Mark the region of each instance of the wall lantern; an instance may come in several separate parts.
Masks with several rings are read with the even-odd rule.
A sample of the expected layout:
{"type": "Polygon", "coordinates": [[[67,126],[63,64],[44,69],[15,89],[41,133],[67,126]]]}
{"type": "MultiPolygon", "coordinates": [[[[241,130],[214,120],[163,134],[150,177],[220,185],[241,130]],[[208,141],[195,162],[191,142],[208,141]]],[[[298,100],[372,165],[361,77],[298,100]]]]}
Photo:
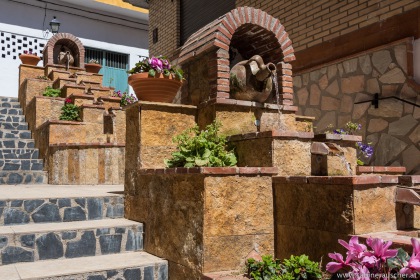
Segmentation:
{"type": "Polygon", "coordinates": [[[51,28],[51,31],[53,34],[57,34],[59,30],[60,25],[61,23],[57,20],[55,16],[54,16],[52,20],[51,20],[49,24],[51,28]]]}

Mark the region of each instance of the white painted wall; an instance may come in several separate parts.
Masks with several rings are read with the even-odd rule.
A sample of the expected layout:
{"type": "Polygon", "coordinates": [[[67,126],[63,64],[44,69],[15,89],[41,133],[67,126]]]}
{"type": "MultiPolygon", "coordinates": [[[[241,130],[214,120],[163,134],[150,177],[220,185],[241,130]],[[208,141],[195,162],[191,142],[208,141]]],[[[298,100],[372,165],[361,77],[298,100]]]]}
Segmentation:
{"type": "Polygon", "coordinates": [[[414,41],[414,51],[413,55],[414,59],[414,79],[419,85],[420,83],[420,39],[418,39],[414,41]]]}
{"type": "MultiPolygon", "coordinates": [[[[49,23],[55,15],[61,23],[60,32],[70,33],[79,38],[86,47],[90,47],[128,54],[130,55],[130,69],[138,60],[138,56],[148,56],[148,23],[138,19],[126,17],[122,15],[112,15],[103,11],[91,10],[86,7],[65,7],[61,5],[72,6],[69,3],[57,1],[46,2],[29,0],[0,0],[0,32],[4,32],[36,38],[40,41],[46,41],[50,38],[52,34],[45,38],[45,29],[49,28],[49,23]],[[94,13],[107,14],[105,15],[99,15],[94,13]],[[81,11],[77,9],[87,10],[81,11]]],[[[0,96],[8,96],[17,97],[18,91],[18,76],[20,61],[18,57],[14,61],[13,56],[9,55],[4,58],[0,56],[0,96]]],[[[38,65],[43,65],[41,61],[38,65]]],[[[1,47],[6,44],[0,44],[1,47]]]]}

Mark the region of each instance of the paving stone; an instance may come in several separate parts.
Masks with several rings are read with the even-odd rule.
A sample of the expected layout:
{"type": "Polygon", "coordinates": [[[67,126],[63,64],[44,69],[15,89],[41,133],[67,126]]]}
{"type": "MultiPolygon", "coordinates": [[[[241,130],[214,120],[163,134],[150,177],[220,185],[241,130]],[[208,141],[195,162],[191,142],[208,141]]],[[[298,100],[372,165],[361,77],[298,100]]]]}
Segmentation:
{"type": "Polygon", "coordinates": [[[319,86],[321,90],[323,90],[327,88],[329,83],[328,82],[328,78],[326,74],[322,76],[319,81],[319,86]]]}
{"type": "Polygon", "coordinates": [[[298,99],[298,104],[301,105],[306,105],[306,103],[308,99],[309,94],[307,90],[307,88],[303,88],[297,91],[296,95],[298,99]]]}
{"type": "Polygon", "coordinates": [[[1,253],[2,264],[5,265],[5,264],[9,264],[21,262],[33,262],[34,260],[34,256],[33,252],[22,249],[24,248],[9,246],[4,249],[1,253]]]}
{"type": "Polygon", "coordinates": [[[88,214],[88,218],[89,220],[102,219],[102,215],[103,207],[102,199],[98,198],[88,198],[87,201],[88,214]]]}
{"type": "Polygon", "coordinates": [[[340,112],[341,111],[343,113],[348,113],[352,112],[353,106],[353,100],[351,96],[345,95],[341,98],[340,112]]]}
{"type": "Polygon", "coordinates": [[[369,121],[368,132],[372,133],[377,132],[379,132],[383,130],[388,127],[388,123],[386,120],[382,119],[372,119],[369,121]]]}
{"type": "Polygon", "coordinates": [[[399,45],[394,47],[394,51],[395,57],[399,66],[402,68],[405,73],[407,73],[407,47],[404,45],[399,45]]]}
{"type": "Polygon", "coordinates": [[[23,203],[23,200],[12,200],[11,203],[11,207],[21,207],[23,203]]]}
{"type": "MultiPolygon", "coordinates": [[[[415,142],[415,144],[420,142],[420,125],[418,125],[413,131],[410,135],[409,138],[414,144],[415,142]]],[[[1,217],[1,213],[0,215],[1,217]]]]}
{"type": "Polygon", "coordinates": [[[22,235],[20,238],[20,241],[22,245],[22,246],[32,248],[34,248],[35,236],[35,234],[30,234],[26,235],[22,235]]]}
{"type": "Polygon", "coordinates": [[[158,280],[164,280],[168,279],[168,266],[166,265],[161,265],[160,267],[159,265],[158,276],[158,280]]]}
{"type": "Polygon", "coordinates": [[[356,71],[357,69],[358,63],[358,59],[356,58],[348,60],[347,60],[343,62],[343,66],[346,74],[352,73],[356,71]]]}
{"type": "Polygon", "coordinates": [[[419,165],[420,153],[419,149],[414,145],[412,145],[402,153],[403,162],[403,166],[407,167],[406,168],[406,173],[408,174],[412,173],[410,172],[419,165]]]}
{"type": "Polygon", "coordinates": [[[293,83],[294,87],[298,88],[298,89],[302,87],[302,77],[300,76],[294,76],[293,79],[293,83]]]}
{"type": "Polygon", "coordinates": [[[326,96],[322,96],[321,101],[321,110],[326,111],[338,110],[340,107],[340,103],[341,105],[340,99],[335,98],[326,96]]]}
{"type": "MultiPolygon", "coordinates": [[[[101,275],[90,275],[92,276],[88,276],[87,279],[88,280],[106,280],[105,276],[101,275]]],[[[138,279],[140,279],[139,277],[138,279]]]]}
{"type": "Polygon", "coordinates": [[[6,236],[0,236],[0,250],[7,246],[8,244],[8,237],[6,236]]]}
{"type": "Polygon", "coordinates": [[[335,111],[332,111],[325,113],[323,117],[322,116],[316,125],[315,124],[317,131],[323,131],[330,125],[332,125],[334,127],[336,127],[337,126],[336,121],[336,113],[335,111]]]}
{"type": "Polygon", "coordinates": [[[346,94],[350,94],[362,92],[364,91],[365,83],[365,77],[362,75],[357,75],[359,76],[354,76],[346,78],[342,78],[341,81],[341,89],[342,93],[346,94]]]}
{"type": "Polygon", "coordinates": [[[121,251],[121,247],[122,235],[101,235],[99,239],[100,247],[102,255],[103,254],[113,254],[118,253],[121,251]]]}
{"type": "Polygon", "coordinates": [[[0,219],[2,215],[3,214],[4,208],[0,208],[0,219]]]}
{"type": "Polygon", "coordinates": [[[67,243],[67,247],[65,255],[66,258],[72,258],[88,256],[94,256],[96,251],[96,241],[95,236],[93,231],[87,231],[82,234],[80,241],[69,242],[67,243]]]}
{"type": "Polygon", "coordinates": [[[118,204],[114,205],[109,205],[107,209],[106,217],[114,218],[119,217],[123,217],[124,215],[124,205],[122,204],[118,204]]]}
{"type": "Polygon", "coordinates": [[[137,251],[143,249],[143,243],[142,236],[142,232],[135,232],[131,230],[128,231],[128,232],[126,244],[126,251],[137,251]]]}
{"type": "Polygon", "coordinates": [[[326,92],[330,94],[330,95],[337,96],[339,93],[339,88],[337,80],[335,80],[326,88],[326,92]]]}
{"type": "Polygon", "coordinates": [[[312,82],[318,82],[320,75],[321,74],[319,70],[313,70],[315,71],[312,71],[309,73],[310,79],[312,82]]]}
{"type": "Polygon", "coordinates": [[[64,215],[63,220],[64,222],[77,221],[81,221],[86,220],[86,214],[84,210],[79,206],[77,206],[73,207],[64,209],[64,215]]]}
{"type": "Polygon", "coordinates": [[[389,65],[392,61],[392,59],[389,51],[387,50],[383,50],[381,51],[380,51],[373,53],[372,58],[372,63],[375,68],[382,74],[388,69],[389,65]]]}
{"type": "Polygon", "coordinates": [[[321,92],[318,86],[319,85],[313,84],[310,89],[310,100],[309,104],[312,106],[320,105],[319,104],[320,102],[321,92]]]}
{"type": "Polygon", "coordinates": [[[106,234],[110,234],[110,228],[99,228],[101,229],[97,229],[96,232],[96,236],[98,236],[106,234]]]}
{"type": "Polygon", "coordinates": [[[388,84],[398,84],[403,83],[406,81],[406,77],[400,68],[395,68],[387,72],[378,79],[383,83],[388,84]]]}
{"type": "Polygon", "coordinates": [[[144,280],[154,280],[154,268],[149,266],[144,268],[144,280]]]}
{"type": "Polygon", "coordinates": [[[394,117],[399,118],[402,116],[403,109],[403,105],[401,101],[391,99],[388,99],[384,100],[380,100],[379,103],[379,108],[375,108],[373,107],[368,109],[368,114],[377,117],[382,117],[386,118],[390,117],[390,118],[394,117]]]}
{"type": "Polygon", "coordinates": [[[2,207],[6,206],[7,202],[3,200],[1,200],[0,203],[0,207],[2,207]]]}
{"type": "Polygon", "coordinates": [[[370,57],[369,55],[365,55],[358,58],[360,67],[362,71],[365,75],[369,75],[372,71],[372,66],[371,62],[370,57]]]}
{"type": "Polygon", "coordinates": [[[79,198],[75,199],[75,202],[83,208],[85,208],[86,203],[86,199],[82,198],[79,198]]]}
{"type": "Polygon", "coordinates": [[[65,231],[67,232],[63,232],[62,235],[62,239],[65,240],[70,240],[76,238],[77,234],[77,231],[65,231]]]}
{"type": "Polygon", "coordinates": [[[388,85],[382,85],[382,89],[380,95],[382,96],[380,97],[385,97],[396,96],[398,92],[398,89],[399,85],[392,85],[386,84],[388,85]]]}
{"type": "Polygon", "coordinates": [[[118,234],[124,234],[126,232],[126,228],[121,228],[117,227],[116,229],[115,227],[115,233],[118,234]]]}
{"type": "Polygon", "coordinates": [[[4,211],[4,223],[5,225],[18,224],[24,224],[29,223],[30,219],[28,214],[18,209],[12,208],[6,208],[4,211]]]}
{"type": "Polygon", "coordinates": [[[414,89],[407,84],[404,84],[401,90],[401,98],[405,99],[409,99],[416,98],[418,94],[417,93],[414,89]]]}
{"type": "Polygon", "coordinates": [[[333,65],[328,66],[327,71],[328,79],[330,80],[335,77],[336,77],[337,73],[337,67],[334,63],[333,65]]]}
{"type": "Polygon", "coordinates": [[[141,270],[138,268],[134,269],[126,269],[123,274],[125,280],[131,280],[142,279],[141,270]]]}
{"type": "Polygon", "coordinates": [[[413,127],[414,128],[418,123],[412,116],[413,115],[407,115],[394,122],[390,123],[388,133],[392,135],[393,135],[403,136],[409,133],[413,127]]]}
{"type": "Polygon", "coordinates": [[[29,212],[30,213],[40,206],[44,203],[44,200],[38,199],[36,200],[28,200],[24,201],[24,207],[25,211],[29,212]]]}
{"type": "Polygon", "coordinates": [[[67,198],[62,198],[58,200],[58,204],[59,208],[67,207],[71,207],[71,200],[67,198]]]}
{"type": "Polygon", "coordinates": [[[54,222],[60,222],[61,220],[60,214],[59,212],[59,208],[54,204],[47,203],[47,204],[42,205],[37,211],[32,214],[32,218],[35,223],[54,222]]]}
{"type": "Polygon", "coordinates": [[[395,157],[399,155],[407,146],[407,144],[399,139],[388,134],[382,133],[376,147],[376,151],[382,151],[380,152],[375,152],[375,158],[372,164],[379,166],[385,166],[395,159],[395,157]]]}
{"type": "Polygon", "coordinates": [[[48,234],[40,236],[40,237],[36,239],[36,243],[40,261],[41,260],[61,258],[64,254],[63,244],[62,243],[59,237],[54,233],[48,233],[48,234]]]}
{"type": "Polygon", "coordinates": [[[117,270],[108,270],[107,272],[106,270],[107,278],[111,278],[119,273],[118,272],[117,270]]]}

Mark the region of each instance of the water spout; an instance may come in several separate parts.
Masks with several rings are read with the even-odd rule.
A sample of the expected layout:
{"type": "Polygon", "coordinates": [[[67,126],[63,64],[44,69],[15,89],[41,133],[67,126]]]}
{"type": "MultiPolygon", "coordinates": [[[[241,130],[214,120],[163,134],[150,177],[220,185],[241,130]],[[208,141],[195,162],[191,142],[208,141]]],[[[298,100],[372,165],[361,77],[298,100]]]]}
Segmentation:
{"type": "Polygon", "coordinates": [[[350,163],[347,161],[343,154],[337,154],[339,153],[335,154],[336,156],[340,158],[340,159],[343,163],[347,170],[350,176],[353,176],[353,174],[350,163]]]}
{"type": "Polygon", "coordinates": [[[271,71],[271,76],[273,84],[275,89],[276,97],[276,102],[278,107],[279,125],[279,130],[284,130],[284,127],[283,127],[281,115],[282,115],[280,108],[280,97],[278,85],[278,78],[275,70],[271,71]]]}

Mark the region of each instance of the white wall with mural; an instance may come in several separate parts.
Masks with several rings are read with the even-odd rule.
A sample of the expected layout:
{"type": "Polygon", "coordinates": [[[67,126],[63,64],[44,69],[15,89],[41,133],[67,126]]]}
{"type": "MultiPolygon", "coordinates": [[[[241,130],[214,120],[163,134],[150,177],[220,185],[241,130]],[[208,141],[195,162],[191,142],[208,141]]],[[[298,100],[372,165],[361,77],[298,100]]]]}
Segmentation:
{"type": "MultiPolygon", "coordinates": [[[[49,23],[55,16],[61,23],[60,32],[70,33],[79,38],[86,47],[129,55],[129,69],[138,61],[138,56],[148,56],[148,15],[119,8],[108,7],[104,10],[98,10],[98,7],[80,6],[75,6],[71,2],[42,0],[38,1],[28,0],[0,0],[0,96],[8,96],[17,97],[18,91],[19,54],[26,50],[32,49],[39,57],[45,44],[52,34],[44,31],[50,28],[49,23]],[[110,10],[117,12],[114,14],[109,12],[110,10]]],[[[86,0],[86,3],[95,1],[86,0]]]]}

